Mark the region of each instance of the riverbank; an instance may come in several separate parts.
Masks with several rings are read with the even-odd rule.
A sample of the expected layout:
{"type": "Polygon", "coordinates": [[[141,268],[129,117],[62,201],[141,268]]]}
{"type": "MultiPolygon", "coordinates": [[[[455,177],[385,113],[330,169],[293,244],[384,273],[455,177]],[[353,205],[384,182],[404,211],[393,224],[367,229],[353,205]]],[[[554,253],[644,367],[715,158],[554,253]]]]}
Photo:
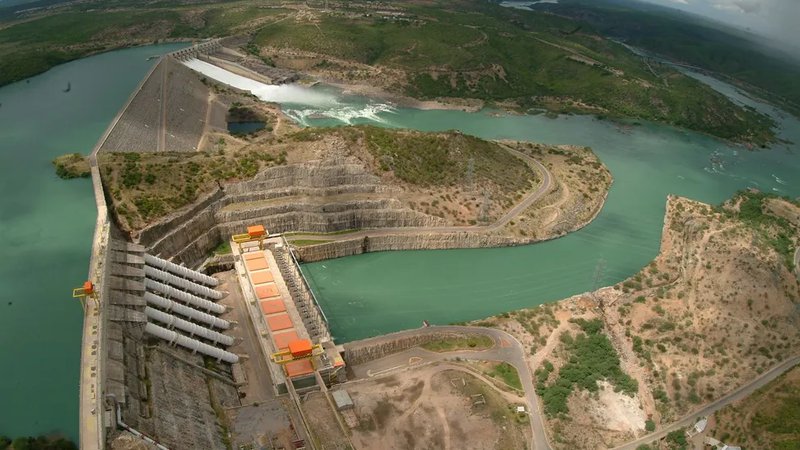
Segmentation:
{"type": "MultiPolygon", "coordinates": [[[[678,197],[668,198],[660,254],[639,273],[616,285],[579,295],[538,308],[510,312],[474,324],[501,328],[532,348],[527,362],[537,370],[539,396],[543,396],[551,440],[557,448],[614,447],[687,416],[703,404],[720,399],[779,363],[797,355],[795,348],[800,340],[794,318],[800,292],[784,254],[756,236],[780,234],[786,225],[793,229],[789,238],[798,245],[800,224],[787,225],[779,219],[769,219],[780,200],[749,193],[739,195],[720,208],[678,197]],[[579,370],[564,356],[580,350],[592,332],[586,331],[585,321],[597,321],[608,343],[626,376],[638,387],[630,396],[621,395],[604,383],[585,385],[577,381],[574,392],[557,403],[550,390],[567,371],[579,370]],[[757,200],[763,219],[754,220],[749,205],[757,200]]],[[[611,380],[613,375],[606,373],[603,378],[611,380]]]]}

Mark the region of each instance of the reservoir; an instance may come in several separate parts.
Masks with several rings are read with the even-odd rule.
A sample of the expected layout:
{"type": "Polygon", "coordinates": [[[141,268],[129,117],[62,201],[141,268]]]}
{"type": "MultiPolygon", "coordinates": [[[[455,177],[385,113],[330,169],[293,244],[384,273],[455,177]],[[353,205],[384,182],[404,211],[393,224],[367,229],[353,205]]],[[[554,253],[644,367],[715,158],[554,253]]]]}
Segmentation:
{"type": "Polygon", "coordinates": [[[181,48],[181,43],[117,51],[65,64],[33,78],[0,88],[0,234],[0,280],[3,286],[0,295],[0,361],[4,362],[0,380],[0,434],[13,436],[61,433],[77,441],[78,415],[78,384],[82,312],[80,304],[70,296],[72,288],[80,286],[86,278],[96,213],[91,184],[88,179],[65,181],[56,177],[51,161],[56,156],[70,152],[89,153],[102,133],[140,80],[155,61],[147,61],[147,57],[181,48]],[[68,83],[72,86],[69,92],[63,92],[68,83]]]}
{"type": "MultiPolygon", "coordinates": [[[[591,146],[609,167],[616,179],[601,215],[589,226],[562,239],[525,247],[491,249],[376,253],[310,264],[304,267],[340,342],[421,325],[423,319],[437,324],[470,320],[566,297],[624,279],[649,262],[658,252],[666,196],[671,193],[717,204],[739,189],[750,187],[786,195],[800,195],[800,146],[782,143],[767,151],[751,152],[702,135],[650,124],[621,125],[584,116],[521,116],[494,112],[424,111],[335,94],[328,89],[264,89],[263,96],[278,95],[288,115],[304,125],[334,125],[368,123],[425,130],[457,129],[486,138],[506,138],[591,146]]],[[[153,62],[146,57],[176,49],[178,45],[123,50],[68,63],[30,80],[0,88],[0,243],[3,249],[0,272],[4,287],[0,302],[0,356],[5,366],[0,381],[0,434],[17,435],[59,432],[77,438],[77,405],[81,312],[69,292],[86,278],[95,210],[89,181],[63,181],[56,178],[50,162],[56,155],[76,151],[87,153],[153,62]],[[72,90],[62,92],[69,81],[72,90]]],[[[752,103],[778,118],[783,138],[800,143],[800,122],[768,107],[752,103]]]]}

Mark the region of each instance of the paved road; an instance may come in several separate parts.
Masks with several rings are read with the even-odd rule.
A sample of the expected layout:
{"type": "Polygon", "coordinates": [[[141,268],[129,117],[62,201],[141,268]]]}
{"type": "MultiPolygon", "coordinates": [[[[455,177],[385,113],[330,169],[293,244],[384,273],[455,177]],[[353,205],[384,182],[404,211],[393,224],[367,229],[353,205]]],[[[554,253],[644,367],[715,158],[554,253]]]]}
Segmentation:
{"type": "Polygon", "coordinates": [[[711,414],[729,404],[747,397],[757,390],[800,363],[800,356],[796,356],[785,361],[779,364],[752,381],[746,384],[725,396],[713,402],[673,423],[657,432],[645,436],[636,440],[615,448],[614,450],[635,450],[638,446],[658,440],[664,437],[670,432],[688,426],[693,425],[699,417],[711,415],[711,414]]]}
{"type": "Polygon", "coordinates": [[[312,240],[316,239],[335,240],[349,240],[370,237],[393,235],[442,234],[465,232],[490,232],[495,231],[503,227],[516,217],[527,209],[550,190],[553,180],[551,173],[538,161],[523,153],[504,145],[505,149],[524,161],[533,169],[541,174],[542,182],[536,190],[528,194],[523,200],[508,211],[494,223],[487,225],[461,226],[427,227],[402,227],[362,230],[344,234],[291,234],[291,240],[312,240]]]}
{"type": "Polygon", "coordinates": [[[530,423],[532,435],[531,450],[550,450],[530,369],[525,360],[525,352],[522,344],[509,334],[498,329],[479,327],[457,326],[433,326],[429,327],[393,333],[346,344],[346,348],[353,345],[370,344],[379,344],[385,341],[389,341],[402,337],[446,331],[489,335],[495,342],[495,346],[489,349],[477,351],[458,351],[441,353],[431,352],[417,347],[412,349],[387,356],[378,360],[353,367],[355,375],[360,378],[372,376],[384,372],[388,372],[408,366],[409,357],[417,357],[422,358],[422,362],[450,360],[457,357],[465,359],[495,361],[502,361],[513,365],[517,370],[525,393],[525,397],[530,411],[530,423]]]}

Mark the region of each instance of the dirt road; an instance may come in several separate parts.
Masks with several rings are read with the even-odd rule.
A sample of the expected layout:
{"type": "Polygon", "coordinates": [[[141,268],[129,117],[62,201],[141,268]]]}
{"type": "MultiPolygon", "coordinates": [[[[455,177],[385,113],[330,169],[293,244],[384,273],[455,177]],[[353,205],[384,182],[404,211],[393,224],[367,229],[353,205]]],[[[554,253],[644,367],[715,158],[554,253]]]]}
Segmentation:
{"type": "Polygon", "coordinates": [[[444,234],[464,232],[492,232],[498,230],[527,209],[550,190],[553,180],[551,173],[538,161],[523,153],[505,146],[509,152],[526,162],[532,168],[541,174],[542,182],[536,190],[530,193],[520,202],[509,210],[494,223],[487,225],[463,226],[428,227],[403,227],[362,230],[343,234],[291,234],[292,240],[314,240],[322,237],[326,240],[332,240],[336,241],[358,239],[367,237],[403,235],[430,234],[444,234]]]}
{"type": "Polygon", "coordinates": [[[501,361],[512,365],[516,368],[524,390],[530,413],[530,423],[532,435],[531,448],[535,450],[550,450],[530,370],[525,360],[525,351],[521,343],[508,333],[497,329],[480,327],[456,326],[432,326],[399,332],[358,341],[350,344],[360,344],[378,345],[382,342],[388,342],[399,338],[429,333],[446,332],[479,333],[491,337],[496,344],[491,348],[478,351],[457,351],[441,353],[433,352],[417,347],[357,366],[352,369],[357,378],[364,378],[380,375],[409,367],[409,362],[413,357],[417,364],[428,362],[452,360],[456,358],[490,361],[501,361]]]}
{"type": "Polygon", "coordinates": [[[781,363],[771,369],[749,383],[742,386],[725,396],[713,402],[654,433],[649,434],[636,440],[615,448],[614,450],[635,450],[638,446],[658,440],[666,436],[668,433],[693,424],[699,417],[707,416],[729,404],[742,399],[748,396],[758,389],[764,386],[795,366],[800,363],[800,356],[796,356],[781,363]]]}

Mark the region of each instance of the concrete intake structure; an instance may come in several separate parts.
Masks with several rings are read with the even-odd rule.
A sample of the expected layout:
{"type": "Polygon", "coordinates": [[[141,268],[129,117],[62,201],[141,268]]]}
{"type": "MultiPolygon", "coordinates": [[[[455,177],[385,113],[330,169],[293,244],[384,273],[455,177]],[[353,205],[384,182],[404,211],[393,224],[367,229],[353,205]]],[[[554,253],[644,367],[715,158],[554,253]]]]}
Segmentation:
{"type": "Polygon", "coordinates": [[[144,258],[146,265],[151,266],[194,281],[197,283],[213,287],[218,286],[218,280],[215,278],[155,256],[145,253],[144,258]]]}
{"type": "Polygon", "coordinates": [[[168,312],[174,312],[188,318],[208,325],[215,328],[226,330],[230,328],[230,323],[226,320],[217,317],[165,298],[151,292],[145,292],[144,297],[147,303],[158,307],[168,312]]]}
{"type": "Polygon", "coordinates": [[[216,300],[222,299],[224,295],[223,293],[202,285],[193,282],[184,278],[179,277],[171,273],[146,265],[144,268],[145,276],[176,287],[197,295],[216,300]]]}
{"type": "Polygon", "coordinates": [[[238,355],[201,342],[198,340],[181,335],[176,332],[148,322],[145,326],[144,330],[146,333],[164,340],[171,344],[176,344],[186,348],[194,352],[198,352],[216,359],[222,361],[232,364],[237,363],[239,359],[238,355]]]}
{"type": "Polygon", "coordinates": [[[168,297],[176,299],[205,310],[219,314],[225,312],[225,307],[207,300],[185,292],[168,285],[156,281],[151,279],[145,279],[145,285],[147,289],[151,289],[161,293],[168,297]]]}
{"type": "Polygon", "coordinates": [[[234,338],[182,319],[150,307],[145,307],[145,314],[149,319],[153,319],[166,325],[171,328],[176,328],[188,333],[192,336],[196,335],[215,342],[222,345],[229,346],[234,345],[234,338]]]}

